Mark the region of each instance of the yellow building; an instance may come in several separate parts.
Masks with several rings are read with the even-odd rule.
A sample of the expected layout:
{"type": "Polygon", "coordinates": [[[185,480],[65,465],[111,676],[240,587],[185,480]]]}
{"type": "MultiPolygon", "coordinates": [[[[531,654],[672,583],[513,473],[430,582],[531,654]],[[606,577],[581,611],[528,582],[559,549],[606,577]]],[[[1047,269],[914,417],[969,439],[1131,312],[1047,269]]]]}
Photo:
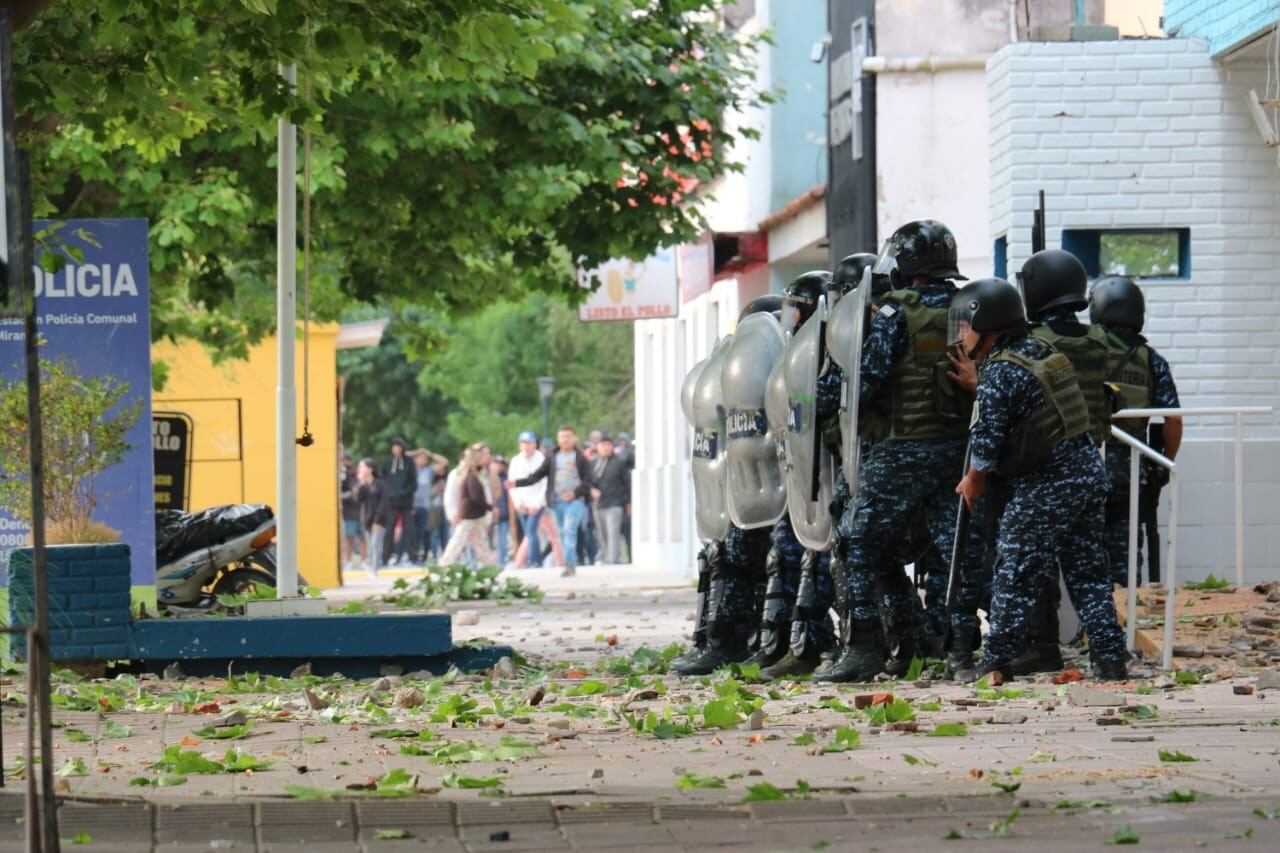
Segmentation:
{"type": "MultiPolygon", "coordinates": [[[[215,365],[198,341],[153,344],[153,360],[168,365],[168,380],[164,390],[153,395],[155,412],[182,412],[194,421],[190,508],[197,510],[220,504],[247,502],[276,504],[275,430],[276,340],[273,336],[251,349],[248,360],[231,360],[215,365]]],[[[340,508],[338,483],[339,449],[336,362],[337,325],[312,325],[310,335],[310,428],[316,442],[308,448],[298,447],[299,572],[311,585],[327,588],[340,586],[339,565],[340,508]]],[[[302,357],[299,337],[296,381],[298,390],[298,425],[302,425],[302,357]]]]}

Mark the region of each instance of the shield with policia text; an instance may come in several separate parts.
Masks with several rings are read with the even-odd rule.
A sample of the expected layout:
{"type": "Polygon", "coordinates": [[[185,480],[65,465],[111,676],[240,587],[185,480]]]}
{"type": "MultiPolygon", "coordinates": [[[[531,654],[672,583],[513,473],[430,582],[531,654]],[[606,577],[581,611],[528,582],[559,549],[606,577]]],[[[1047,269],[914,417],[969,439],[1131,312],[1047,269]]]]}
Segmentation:
{"type": "Polygon", "coordinates": [[[861,355],[871,288],[871,269],[867,268],[859,285],[838,302],[829,321],[826,342],[829,356],[844,372],[840,414],[842,464],[843,472],[851,494],[855,494],[858,481],[859,452],[858,415],[861,355]]]}
{"type": "Polygon", "coordinates": [[[718,343],[710,356],[695,366],[686,378],[682,391],[682,403],[686,416],[694,430],[691,464],[694,489],[695,515],[699,537],[709,541],[720,541],[727,537],[730,527],[725,485],[724,410],[720,384],[720,373],[732,336],[718,343]]]}
{"type": "Polygon", "coordinates": [[[788,509],[796,537],[807,549],[826,550],[833,540],[833,525],[829,510],[834,490],[834,460],[822,445],[817,423],[816,393],[818,375],[825,357],[825,338],[827,321],[826,296],[819,298],[815,311],[790,340],[783,358],[783,370],[787,392],[787,420],[785,438],[785,473],[788,497],[788,509]]]}
{"type": "Polygon", "coordinates": [[[739,324],[727,353],[721,373],[721,384],[726,410],[726,496],[730,518],[735,525],[747,529],[771,526],[781,518],[787,507],[786,489],[778,452],[781,434],[771,428],[765,407],[766,388],[772,369],[779,361],[784,349],[783,333],[777,320],[771,313],[759,312],[747,316],[739,324]]]}

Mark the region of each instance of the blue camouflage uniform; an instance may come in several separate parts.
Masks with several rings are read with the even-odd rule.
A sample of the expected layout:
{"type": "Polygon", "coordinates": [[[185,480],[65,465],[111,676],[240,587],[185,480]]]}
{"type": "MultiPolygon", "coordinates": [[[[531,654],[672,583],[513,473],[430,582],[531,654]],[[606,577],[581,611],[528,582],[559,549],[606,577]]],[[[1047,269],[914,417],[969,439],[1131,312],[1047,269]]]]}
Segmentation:
{"type": "MultiPolygon", "coordinates": [[[[1111,494],[1106,530],[1106,544],[1113,582],[1126,587],[1128,580],[1128,538],[1130,471],[1130,448],[1117,440],[1106,444],[1106,467],[1110,484],[1111,494]]],[[[1150,354],[1150,370],[1152,381],[1150,408],[1180,408],[1179,397],[1169,364],[1155,349],[1143,341],[1150,354]]],[[[1132,346],[1141,336],[1124,329],[1111,329],[1112,333],[1132,346]]],[[[1151,473],[1150,466],[1144,462],[1140,467],[1141,487],[1146,487],[1151,473]]],[[[1143,531],[1140,526],[1138,540],[1138,565],[1140,577],[1143,563],[1143,531]]]]}
{"type": "Polygon", "coordinates": [[[723,559],[714,560],[711,568],[708,621],[708,636],[712,639],[746,645],[757,631],[762,610],[766,560],[771,544],[771,529],[767,527],[747,530],[733,525],[723,543],[723,559]]]}
{"type": "MultiPolygon", "coordinates": [[[[904,531],[923,518],[928,541],[938,554],[950,555],[954,541],[956,504],[954,488],[962,473],[965,450],[964,439],[916,440],[885,439],[876,442],[865,453],[859,472],[858,493],[846,508],[838,527],[847,554],[849,591],[855,620],[871,619],[881,615],[876,604],[876,589],[897,589],[895,573],[902,573],[904,531]]],[[[904,314],[887,306],[874,313],[863,348],[860,370],[860,405],[867,403],[889,379],[895,363],[905,354],[910,342],[904,314]]],[[[948,309],[956,289],[950,282],[930,282],[909,287],[919,293],[926,308],[948,309]]],[[[981,534],[972,524],[962,560],[964,566],[980,564],[981,534]]],[[[904,622],[910,625],[915,617],[903,612],[885,612],[886,623],[904,622]]],[[[900,596],[896,600],[905,606],[906,600],[900,596]]],[[[976,607],[972,618],[976,626],[976,607]]]]}
{"type": "MultiPolygon", "coordinates": [[[[1049,454],[1047,460],[1029,472],[1008,478],[1010,497],[1000,517],[997,550],[998,557],[991,594],[990,631],[985,643],[981,670],[988,671],[1005,666],[1021,651],[1028,621],[1038,595],[1061,571],[1069,593],[1088,635],[1093,660],[1124,660],[1125,640],[1117,620],[1103,543],[1103,527],[1107,486],[1105,467],[1092,440],[1084,434],[1062,440],[1049,454]]],[[[1004,361],[992,363],[990,357],[981,371],[978,388],[978,418],[971,430],[971,466],[979,471],[994,472],[1015,427],[1048,404],[1039,383],[1026,368],[1004,361]]],[[[1033,358],[1044,345],[1026,336],[1001,339],[991,357],[1006,348],[1033,358]]]]}
{"type": "Polygon", "coordinates": [[[801,567],[805,549],[795,536],[788,513],[783,516],[769,531],[770,551],[766,559],[767,578],[760,623],[760,650],[769,655],[780,655],[785,652],[791,636],[791,626],[801,580],[801,567]]]}

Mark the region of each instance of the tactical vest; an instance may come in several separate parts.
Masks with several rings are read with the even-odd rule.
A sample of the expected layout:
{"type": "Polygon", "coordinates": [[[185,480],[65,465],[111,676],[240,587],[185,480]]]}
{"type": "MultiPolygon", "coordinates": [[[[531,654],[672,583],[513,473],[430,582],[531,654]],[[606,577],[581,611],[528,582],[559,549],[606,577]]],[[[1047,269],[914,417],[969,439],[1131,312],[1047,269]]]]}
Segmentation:
{"type": "MultiPolygon", "coordinates": [[[[1106,375],[1108,393],[1112,396],[1115,409],[1136,408],[1150,408],[1154,399],[1154,379],[1151,369],[1151,351],[1145,340],[1139,336],[1136,345],[1127,343],[1117,335],[1109,332],[1107,338],[1109,357],[1106,375]]],[[[1147,441],[1147,419],[1126,418],[1114,420],[1114,424],[1132,436],[1142,441],[1147,441]]]]}
{"type": "Polygon", "coordinates": [[[1105,389],[1110,351],[1107,332],[1098,325],[1087,326],[1088,334],[1078,337],[1061,335],[1046,325],[1034,325],[1031,330],[1032,336],[1049,344],[1069,359],[1073,367],[1089,413],[1089,434],[1100,444],[1106,441],[1110,433],[1112,402],[1105,389]]]}
{"type": "Polygon", "coordinates": [[[920,293],[909,290],[897,290],[884,295],[884,302],[898,305],[904,313],[908,336],[907,351],[893,364],[888,383],[888,438],[892,440],[920,440],[963,439],[967,435],[968,417],[973,405],[973,395],[962,390],[946,376],[952,367],[946,356],[949,308],[931,308],[923,304],[920,293]]]}
{"type": "Polygon", "coordinates": [[[1077,373],[1068,357],[1041,342],[1035,355],[1029,356],[1006,349],[991,358],[987,365],[1003,361],[1015,364],[1027,370],[1038,382],[1046,401],[1029,419],[1014,426],[997,466],[998,472],[1005,476],[1016,476],[1027,473],[1045,461],[1057,445],[1066,439],[1087,433],[1092,422],[1085,398],[1077,380],[1077,373]]]}

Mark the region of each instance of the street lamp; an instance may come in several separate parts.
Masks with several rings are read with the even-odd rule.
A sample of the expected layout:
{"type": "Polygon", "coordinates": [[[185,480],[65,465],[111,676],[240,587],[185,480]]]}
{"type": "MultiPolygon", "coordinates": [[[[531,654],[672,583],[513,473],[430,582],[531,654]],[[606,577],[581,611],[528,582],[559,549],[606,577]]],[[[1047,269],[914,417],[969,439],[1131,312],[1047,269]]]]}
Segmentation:
{"type": "Polygon", "coordinates": [[[537,377],[539,397],[541,403],[544,423],[544,439],[550,436],[550,429],[549,408],[552,395],[554,391],[555,383],[554,377],[548,376],[537,377]]]}

